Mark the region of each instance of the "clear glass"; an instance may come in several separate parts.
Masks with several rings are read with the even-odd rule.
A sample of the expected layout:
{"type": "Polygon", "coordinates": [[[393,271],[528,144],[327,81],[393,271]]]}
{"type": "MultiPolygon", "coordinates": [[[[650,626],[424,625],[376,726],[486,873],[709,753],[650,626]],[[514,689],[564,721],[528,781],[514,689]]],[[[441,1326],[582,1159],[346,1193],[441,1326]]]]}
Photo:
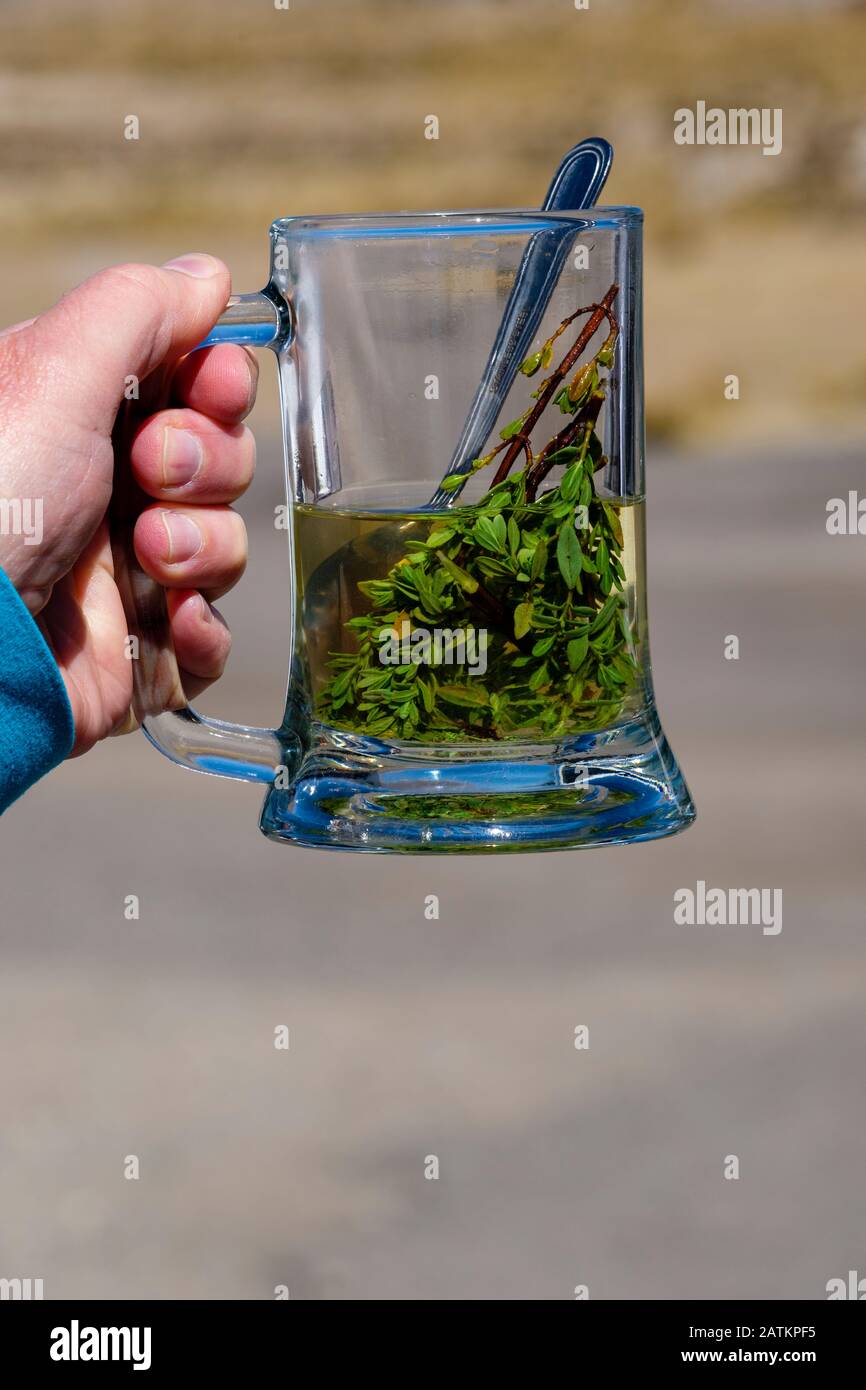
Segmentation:
{"type": "Polygon", "coordinates": [[[271,733],[204,720],[190,710],[146,721],[150,737],[175,759],[206,770],[271,780],[260,825],[273,838],[309,845],[387,851],[546,849],[641,840],[672,833],[690,823],[695,810],[657,717],[652,687],[646,611],[641,294],[641,212],[629,207],[560,214],[521,210],[283,219],[271,227],[271,280],[263,296],[251,296],[245,334],[243,302],[210,340],[272,341],[281,375],[293,588],[286,602],[293,654],[283,725],[271,733]]]}

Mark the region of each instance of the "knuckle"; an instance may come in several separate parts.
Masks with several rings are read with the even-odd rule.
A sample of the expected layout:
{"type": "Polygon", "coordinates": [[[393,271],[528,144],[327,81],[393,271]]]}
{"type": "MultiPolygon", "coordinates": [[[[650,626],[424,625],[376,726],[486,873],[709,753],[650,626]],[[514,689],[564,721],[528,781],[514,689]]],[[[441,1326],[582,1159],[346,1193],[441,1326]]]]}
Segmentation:
{"type": "Polygon", "coordinates": [[[108,267],[98,272],[93,278],[93,282],[99,287],[114,292],[122,292],[138,296],[150,304],[157,300],[161,303],[165,300],[165,287],[160,272],[155,267],[142,263],[129,262],[108,267]]]}
{"type": "Polygon", "coordinates": [[[140,321],[146,348],[145,357],[153,361],[158,360],[167,349],[171,338],[171,302],[163,276],[157,268],[146,264],[130,262],[109,267],[97,273],[93,281],[109,302],[123,306],[124,317],[140,321]]]}

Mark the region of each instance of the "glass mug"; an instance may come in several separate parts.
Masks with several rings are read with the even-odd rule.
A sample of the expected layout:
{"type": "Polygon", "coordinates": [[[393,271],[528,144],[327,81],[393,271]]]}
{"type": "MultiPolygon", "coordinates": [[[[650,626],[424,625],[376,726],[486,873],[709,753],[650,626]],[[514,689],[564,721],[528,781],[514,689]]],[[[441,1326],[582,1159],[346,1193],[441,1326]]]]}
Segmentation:
{"type": "Polygon", "coordinates": [[[273,731],[207,719],[186,705],[168,633],[163,593],[135,563],[130,531],[140,502],[128,478],[118,492],[113,523],[115,558],[131,633],[139,637],[134,707],[152,744],[185,768],[269,783],[260,828],[273,839],[304,845],[379,851],[541,850],[646,840],[677,832],[694,819],[694,806],[656,713],[649,658],[645,578],[641,251],[642,213],[633,207],[567,212],[511,211],[285,218],[271,226],[271,273],[263,292],[234,297],[203,346],[225,341],[273,348],[279,371],[291,547],[290,669],[284,721],[273,731]],[[486,441],[478,436],[478,410],[495,426],[486,441]],[[512,308],[509,341],[502,341],[505,306],[512,308]],[[483,377],[494,341],[500,354],[483,377]]]}

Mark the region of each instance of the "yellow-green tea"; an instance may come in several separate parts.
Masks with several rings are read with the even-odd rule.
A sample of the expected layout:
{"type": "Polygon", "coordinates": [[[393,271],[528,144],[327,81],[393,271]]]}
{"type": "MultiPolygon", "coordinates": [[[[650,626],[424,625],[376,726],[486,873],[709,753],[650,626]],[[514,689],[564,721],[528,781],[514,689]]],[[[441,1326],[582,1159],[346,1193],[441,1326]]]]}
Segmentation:
{"type": "Polygon", "coordinates": [[[429,513],[298,505],[293,512],[298,601],[296,652],[313,720],[336,729],[396,741],[451,743],[546,741],[606,727],[642,701],[645,617],[637,608],[635,579],[643,569],[644,523],[642,503],[623,503],[589,494],[581,511],[564,476],[562,484],[530,504],[513,504],[510,490],[502,507],[494,489],[480,504],[429,513]]]}

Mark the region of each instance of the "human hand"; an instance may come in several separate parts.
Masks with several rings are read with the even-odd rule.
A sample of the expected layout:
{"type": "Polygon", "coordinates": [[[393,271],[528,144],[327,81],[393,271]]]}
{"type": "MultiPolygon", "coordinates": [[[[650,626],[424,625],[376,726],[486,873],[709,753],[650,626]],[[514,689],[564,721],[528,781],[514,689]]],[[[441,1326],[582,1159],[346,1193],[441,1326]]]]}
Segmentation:
{"type": "Polygon", "coordinates": [[[229,506],[249,485],[255,464],[254,436],[241,422],[254,401],[257,378],[256,358],[242,347],[223,345],[185,357],[208,332],[230,297],[230,275],[223,263],[207,255],[185,255],[161,268],[132,264],[108,268],[77,287],[43,315],[0,334],[0,497],[19,502],[30,529],[0,527],[0,563],[42,629],[62,673],[73,712],[76,755],[113,732],[131,726],[132,664],[126,653],[127,622],[115,580],[107,518],[115,464],[112,430],[130,377],[140,382],[137,409],[141,417],[122,461],[150,499],[134,526],[134,547],[141,569],[165,587],[171,631],[185,694],[191,698],[220,676],[231,644],[227,626],[210,602],[231,588],[245,569],[247,546],[244,522],[229,506]]]}

